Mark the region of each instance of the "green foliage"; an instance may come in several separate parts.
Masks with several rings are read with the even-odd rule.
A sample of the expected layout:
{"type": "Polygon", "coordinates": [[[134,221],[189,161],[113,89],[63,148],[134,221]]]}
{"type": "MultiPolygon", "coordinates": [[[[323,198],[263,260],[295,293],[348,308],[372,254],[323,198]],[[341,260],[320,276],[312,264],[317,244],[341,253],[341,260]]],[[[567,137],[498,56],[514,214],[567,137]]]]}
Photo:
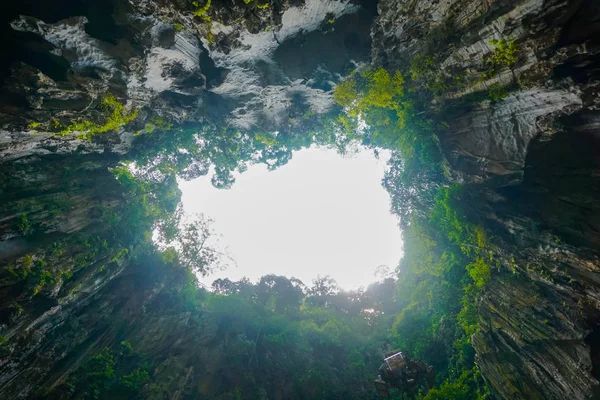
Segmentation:
{"type": "Polygon", "coordinates": [[[176,249],[172,247],[168,247],[168,248],[161,252],[162,261],[168,264],[172,263],[176,261],[178,256],[177,251],[176,249]]]}
{"type": "Polygon", "coordinates": [[[13,300],[10,307],[14,309],[15,310],[17,314],[21,314],[24,310],[24,309],[18,302],[14,301],[13,300]]]}
{"type": "MultiPolygon", "coordinates": [[[[354,73],[345,81],[337,85],[333,96],[338,104],[344,108],[346,114],[338,118],[343,131],[349,138],[375,150],[387,149],[399,154],[392,164],[396,175],[393,182],[386,175],[386,187],[394,186],[396,190],[389,193],[398,193],[405,188],[410,193],[421,193],[414,186],[423,184],[428,185],[435,176],[439,175],[441,158],[437,143],[431,127],[431,123],[422,116],[415,112],[415,105],[406,88],[404,77],[398,71],[392,74],[381,68],[377,70],[366,70],[354,73]]],[[[403,200],[392,202],[401,208],[411,207],[403,200]]]]}
{"type": "Polygon", "coordinates": [[[200,17],[206,21],[209,22],[211,21],[210,17],[206,15],[211,6],[211,4],[212,0],[206,0],[204,4],[201,7],[198,1],[194,1],[193,0],[192,5],[196,8],[194,12],[194,16],[200,17]]]}
{"type": "Polygon", "coordinates": [[[291,158],[294,151],[309,147],[314,143],[328,145],[332,142],[324,135],[329,134],[320,129],[307,134],[281,131],[277,132],[243,131],[232,128],[217,128],[207,125],[199,127],[189,126],[173,128],[169,135],[140,135],[140,152],[136,155],[135,162],[145,175],[163,176],[176,174],[186,180],[207,174],[209,170],[213,169],[212,184],[218,188],[229,188],[234,182],[233,172],[243,172],[252,164],[265,164],[269,170],[273,170],[287,163],[291,158]]]}
{"type": "Polygon", "coordinates": [[[157,232],[159,236],[160,247],[163,252],[162,255],[163,260],[167,261],[176,259],[180,264],[185,266],[196,273],[206,275],[210,270],[224,268],[231,259],[210,240],[216,236],[212,228],[212,220],[204,217],[203,215],[194,215],[181,220],[179,213],[175,213],[169,221],[159,224],[157,232]]]}
{"type": "Polygon", "coordinates": [[[35,131],[41,126],[41,123],[33,121],[28,124],[28,128],[29,128],[35,131]]]}
{"type": "Polygon", "coordinates": [[[491,267],[489,263],[482,257],[477,257],[475,261],[467,266],[467,270],[474,283],[477,288],[483,288],[489,280],[491,276],[491,267]]]}
{"type": "MultiPolygon", "coordinates": [[[[157,129],[166,132],[171,130],[174,126],[172,122],[161,117],[157,116],[153,116],[145,125],[143,129],[134,133],[134,136],[138,136],[142,134],[150,134],[154,133],[157,129]]],[[[183,25],[179,24],[174,24],[176,31],[183,29],[183,25]]]]}
{"type": "Polygon", "coordinates": [[[429,56],[425,56],[422,54],[417,54],[415,58],[410,61],[410,76],[411,80],[416,81],[422,78],[428,77],[434,72],[435,66],[433,58],[429,56]]]}
{"type": "Polygon", "coordinates": [[[193,0],[192,4],[195,9],[193,15],[200,18],[207,23],[207,34],[206,39],[211,45],[214,41],[215,37],[212,31],[212,21],[211,17],[207,14],[211,6],[212,0],[205,0],[205,2],[202,6],[197,0],[193,0]]]}
{"type": "Polygon", "coordinates": [[[428,219],[414,215],[404,230],[404,243],[405,253],[399,268],[399,284],[402,295],[401,310],[397,315],[392,330],[395,335],[396,345],[423,359],[435,367],[440,387],[427,393],[426,399],[475,399],[484,394],[474,363],[474,352],[469,339],[478,330],[477,299],[491,276],[491,268],[494,257],[490,250],[489,238],[483,228],[467,221],[460,207],[464,202],[465,191],[460,185],[439,189],[428,219]],[[475,381],[478,389],[473,389],[475,381]]]}
{"type": "Polygon", "coordinates": [[[256,284],[245,281],[216,280],[213,286],[216,294],[208,296],[202,308],[214,325],[218,327],[217,337],[229,340],[228,352],[219,353],[219,365],[227,365],[220,377],[221,386],[232,390],[210,398],[256,398],[252,395],[255,386],[265,388],[270,397],[278,391],[283,398],[319,398],[376,399],[372,384],[373,375],[382,360],[380,352],[384,345],[391,319],[381,311],[395,308],[395,282],[391,280],[360,292],[343,292],[336,290],[336,283],[327,277],[318,279],[310,289],[297,280],[269,275],[256,284]],[[252,379],[241,385],[238,376],[248,376],[252,379]],[[290,382],[282,387],[277,382],[290,382]],[[381,294],[382,303],[375,299],[381,294]]]}
{"type": "MultiPolygon", "coordinates": [[[[514,40],[508,41],[503,38],[499,40],[494,39],[489,42],[493,47],[492,52],[482,60],[488,65],[488,71],[482,75],[482,80],[488,79],[494,77],[502,68],[512,68],[516,62],[520,50],[514,40]]],[[[495,90],[494,96],[498,96],[502,94],[499,88],[495,90]]],[[[493,95],[490,92],[490,97],[493,95]]]]}
{"type": "Polygon", "coordinates": [[[63,391],[71,397],[82,399],[131,399],[140,398],[143,387],[151,380],[147,370],[138,365],[143,362],[141,356],[135,352],[128,342],[124,341],[120,343],[118,352],[105,347],[102,352],[93,356],[64,384],[58,388],[57,398],[61,398],[59,393],[63,391]]]}
{"type": "Polygon", "coordinates": [[[24,235],[25,235],[29,234],[32,228],[27,216],[25,213],[21,214],[20,220],[18,228],[20,232],[24,235]]]}
{"type": "MultiPolygon", "coordinates": [[[[336,86],[333,99],[344,109],[344,114],[339,116],[336,121],[340,130],[350,142],[357,142],[378,152],[381,148],[393,151],[383,184],[392,196],[392,210],[399,215],[403,225],[407,223],[412,212],[426,212],[433,202],[433,196],[441,180],[441,155],[432,122],[422,113],[417,111],[423,106],[414,91],[414,81],[406,82],[403,75],[398,72],[391,73],[381,68],[376,70],[355,71],[349,78],[336,86]]],[[[424,66],[413,65],[412,75],[416,77],[432,64],[430,59],[419,59],[424,66]]]]}
{"type": "MultiPolygon", "coordinates": [[[[149,176],[135,176],[127,165],[121,165],[111,170],[122,187],[127,200],[126,209],[118,218],[113,219],[129,227],[137,234],[146,237],[157,224],[163,225],[168,223],[173,218],[178,206],[180,195],[175,176],[166,176],[162,179],[156,180],[149,176]]],[[[118,226],[114,227],[120,230],[118,226]]]]}
{"type": "Polygon", "coordinates": [[[446,235],[449,241],[460,247],[461,252],[472,260],[466,268],[475,286],[480,289],[484,287],[491,277],[491,266],[490,264],[493,260],[493,254],[489,249],[488,237],[483,227],[474,225],[467,222],[465,218],[460,215],[457,205],[457,199],[461,194],[461,187],[456,185],[449,188],[442,189],[437,198],[431,214],[431,221],[437,225],[446,235]]]}
{"type": "Polygon", "coordinates": [[[338,84],[335,88],[334,95],[334,99],[337,103],[343,107],[347,107],[353,110],[358,104],[358,100],[359,94],[357,86],[357,82],[352,75],[350,78],[338,84]]]}
{"type": "Polygon", "coordinates": [[[505,41],[507,40],[503,38],[499,40],[493,39],[489,43],[494,47],[492,53],[488,59],[487,58],[487,63],[491,65],[492,68],[499,67],[506,67],[511,68],[516,62],[518,53],[520,51],[514,40],[510,41],[505,41]]]}
{"type": "Polygon", "coordinates": [[[345,108],[350,117],[361,117],[372,120],[374,126],[390,125],[393,121],[386,111],[392,111],[396,117],[396,124],[400,130],[404,127],[410,105],[405,103],[404,92],[404,78],[398,71],[390,75],[385,69],[381,68],[375,71],[367,69],[359,73],[355,73],[347,80],[337,85],[334,94],[335,101],[341,106],[345,108]]]}
{"type": "Polygon", "coordinates": [[[70,208],[69,200],[66,194],[62,193],[63,194],[58,194],[49,202],[47,206],[47,210],[51,216],[55,216],[69,210],[70,208]]]}
{"type": "Polygon", "coordinates": [[[129,252],[129,249],[125,248],[123,248],[119,250],[118,251],[115,255],[111,260],[111,262],[118,262],[126,257],[126,256],[129,252]]]}
{"type": "Polygon", "coordinates": [[[454,381],[445,381],[439,388],[431,389],[423,399],[424,400],[484,400],[489,393],[484,387],[477,367],[464,371],[458,379],[454,381]]]}
{"type": "Polygon", "coordinates": [[[33,259],[31,255],[27,254],[28,255],[25,255],[22,261],[22,267],[27,270],[31,269],[31,268],[33,265],[33,259]]]}
{"type": "Polygon", "coordinates": [[[86,370],[88,377],[94,380],[98,380],[103,381],[114,377],[115,373],[114,369],[115,363],[114,356],[112,352],[107,348],[105,348],[104,352],[93,356],[90,362],[88,362],[84,368],[86,370]]]}
{"type": "Polygon", "coordinates": [[[30,262],[33,264],[29,267],[25,267],[24,271],[29,270],[29,273],[24,275],[29,278],[29,282],[33,285],[33,294],[37,295],[44,287],[56,284],[60,281],[65,281],[71,278],[73,273],[69,266],[66,269],[62,270],[55,268],[49,267],[46,261],[42,259],[38,259],[34,263],[30,256],[27,255],[23,265],[30,262]],[[28,256],[30,260],[27,260],[28,256]]]}
{"type": "Polygon", "coordinates": [[[255,5],[257,9],[262,10],[268,9],[270,6],[270,4],[269,3],[259,4],[254,0],[243,0],[243,2],[247,5],[253,4],[255,5]]]}
{"type": "Polygon", "coordinates": [[[474,300],[479,293],[479,289],[477,286],[470,284],[465,287],[462,302],[462,308],[457,316],[458,323],[465,333],[465,341],[478,331],[477,305],[474,300]]]}
{"type": "Polygon", "coordinates": [[[131,373],[125,376],[121,379],[121,383],[130,391],[135,392],[139,392],[143,385],[149,380],[149,376],[147,371],[138,368],[138,369],[131,373]]]}
{"type": "Polygon", "coordinates": [[[8,272],[15,278],[19,280],[23,280],[29,275],[30,271],[34,264],[33,256],[27,254],[21,259],[21,263],[20,267],[16,270],[12,267],[8,267],[8,272]]]}
{"type": "Polygon", "coordinates": [[[463,85],[464,76],[460,74],[449,76],[443,72],[435,61],[433,57],[421,54],[417,54],[410,62],[409,75],[411,79],[408,91],[413,93],[418,97],[423,97],[423,100],[428,101],[432,96],[438,98],[452,90],[460,89],[463,85]]]}
{"type": "Polygon", "coordinates": [[[553,282],[553,280],[552,276],[548,270],[542,266],[536,265],[527,265],[526,268],[527,271],[532,274],[535,274],[551,282],[553,282]]]}
{"type": "Polygon", "coordinates": [[[275,138],[265,134],[261,133],[257,133],[255,136],[255,139],[269,147],[271,147],[277,144],[277,140],[275,138]]]}
{"type": "Polygon", "coordinates": [[[96,123],[92,121],[75,121],[65,127],[59,124],[59,131],[55,133],[61,136],[65,136],[75,132],[82,132],[77,138],[91,140],[94,135],[104,133],[118,129],[134,120],[138,116],[138,111],[127,112],[123,104],[118,101],[113,94],[109,93],[102,98],[98,107],[102,112],[105,123],[96,123]]]}
{"type": "Polygon", "coordinates": [[[507,86],[503,86],[498,84],[495,84],[490,86],[488,92],[488,96],[492,101],[496,102],[502,99],[503,99],[509,95],[509,90],[507,86]]]}

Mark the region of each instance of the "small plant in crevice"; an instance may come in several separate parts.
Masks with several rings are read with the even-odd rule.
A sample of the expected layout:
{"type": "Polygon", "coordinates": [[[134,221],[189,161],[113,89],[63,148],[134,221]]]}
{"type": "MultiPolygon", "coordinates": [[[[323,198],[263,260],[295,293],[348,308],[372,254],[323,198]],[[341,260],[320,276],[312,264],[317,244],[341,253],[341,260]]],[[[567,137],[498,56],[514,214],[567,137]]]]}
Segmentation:
{"type": "Polygon", "coordinates": [[[164,132],[172,130],[174,125],[172,122],[161,117],[156,116],[152,118],[146,123],[143,129],[136,132],[133,134],[136,136],[143,134],[150,134],[154,133],[157,129],[164,132]]]}
{"type": "Polygon", "coordinates": [[[434,98],[438,98],[451,91],[459,89],[464,86],[465,73],[455,74],[447,74],[440,69],[438,64],[435,62],[433,57],[421,54],[417,54],[410,62],[409,71],[410,83],[409,92],[429,92],[434,98]]]}
{"type": "Polygon", "coordinates": [[[32,228],[26,213],[21,214],[21,215],[19,223],[18,228],[21,233],[21,234],[26,235],[30,234],[32,232],[32,228]]]}
{"type": "Polygon", "coordinates": [[[499,40],[492,40],[488,42],[494,47],[493,51],[491,55],[487,60],[488,64],[495,66],[502,66],[510,68],[515,64],[517,59],[517,55],[520,50],[516,44],[515,40],[508,41],[503,38],[499,40]]]}
{"type": "Polygon", "coordinates": [[[551,273],[544,267],[540,265],[530,265],[529,263],[526,267],[527,272],[537,275],[542,278],[550,282],[554,282],[554,280],[551,273]]]}
{"type": "Polygon", "coordinates": [[[63,255],[65,247],[65,241],[64,242],[63,240],[52,243],[50,250],[52,256],[57,258],[63,255]]]}
{"type": "Polygon", "coordinates": [[[489,87],[488,92],[488,96],[491,101],[496,102],[505,98],[509,95],[510,91],[509,90],[509,86],[506,85],[494,84],[489,87]]]}
{"type": "Polygon", "coordinates": [[[28,124],[28,128],[34,131],[35,132],[37,132],[37,129],[42,125],[41,123],[36,121],[33,121],[28,124]]]}
{"type": "Polygon", "coordinates": [[[206,2],[202,5],[201,6],[199,2],[195,0],[191,3],[195,7],[194,16],[200,17],[205,21],[210,23],[211,19],[207,14],[208,10],[210,9],[212,0],[206,0],[206,2]]]}
{"type": "Polygon", "coordinates": [[[211,6],[212,0],[207,0],[203,5],[196,0],[192,1],[192,6],[196,9],[193,13],[194,17],[198,17],[207,24],[207,33],[205,37],[209,44],[213,43],[215,39],[215,35],[212,32],[212,21],[211,17],[207,14],[211,6]]]}
{"type": "Polygon", "coordinates": [[[270,5],[268,2],[263,4],[257,4],[257,1],[255,0],[243,0],[243,1],[246,5],[255,4],[257,9],[267,9],[271,6],[270,5]]]}
{"type": "Polygon", "coordinates": [[[492,52],[482,59],[489,69],[481,76],[482,80],[493,78],[501,69],[506,68],[512,69],[516,62],[520,50],[515,41],[515,40],[508,41],[503,38],[499,40],[494,39],[488,42],[493,47],[492,52]]]}
{"type": "Polygon", "coordinates": [[[22,280],[26,278],[29,274],[31,269],[34,264],[33,257],[27,253],[20,261],[20,268],[16,269],[12,266],[8,268],[8,272],[15,278],[22,280]]]}
{"type": "Polygon", "coordinates": [[[516,263],[514,257],[510,257],[512,258],[510,259],[508,265],[513,275],[519,275],[518,265],[516,263]]]}
{"type": "Polygon", "coordinates": [[[10,308],[14,309],[17,314],[21,314],[24,310],[24,309],[17,301],[13,301],[10,305],[10,308]]]}
{"type": "Polygon", "coordinates": [[[53,285],[61,280],[71,279],[72,273],[70,269],[63,270],[54,270],[50,268],[46,268],[48,263],[42,259],[37,259],[30,273],[30,278],[34,285],[33,291],[33,295],[36,295],[43,290],[46,286],[53,285]]]}

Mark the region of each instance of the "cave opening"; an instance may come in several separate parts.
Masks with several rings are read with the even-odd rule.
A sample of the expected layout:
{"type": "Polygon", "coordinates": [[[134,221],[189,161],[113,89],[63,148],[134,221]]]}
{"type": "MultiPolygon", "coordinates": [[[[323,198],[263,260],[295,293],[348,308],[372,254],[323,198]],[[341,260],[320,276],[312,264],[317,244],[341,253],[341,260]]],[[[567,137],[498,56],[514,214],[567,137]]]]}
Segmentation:
{"type": "Polygon", "coordinates": [[[371,152],[364,150],[351,157],[342,157],[335,150],[312,147],[295,153],[291,161],[273,172],[262,166],[256,165],[236,177],[236,181],[229,190],[214,189],[206,176],[193,181],[180,183],[184,208],[189,213],[203,213],[214,220],[215,230],[222,235],[222,244],[229,248],[238,268],[232,266],[224,271],[218,271],[202,280],[208,285],[217,278],[228,278],[238,280],[245,276],[255,280],[269,274],[293,276],[308,284],[319,275],[330,275],[343,289],[356,289],[376,281],[375,270],[382,264],[394,271],[402,253],[402,241],[397,219],[389,212],[389,196],[380,183],[385,169],[384,154],[377,160],[371,152]]]}

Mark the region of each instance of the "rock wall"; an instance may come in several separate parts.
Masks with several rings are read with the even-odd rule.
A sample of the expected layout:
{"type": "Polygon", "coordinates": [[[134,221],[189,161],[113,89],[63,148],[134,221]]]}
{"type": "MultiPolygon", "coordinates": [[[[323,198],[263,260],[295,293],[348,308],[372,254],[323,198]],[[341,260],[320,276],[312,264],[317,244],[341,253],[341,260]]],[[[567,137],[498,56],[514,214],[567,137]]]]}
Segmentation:
{"type": "Polygon", "coordinates": [[[588,399],[598,395],[598,321],[600,286],[598,281],[600,216],[599,202],[600,138],[598,131],[598,23],[600,16],[597,2],[590,1],[534,0],[481,2],[451,1],[381,1],[373,35],[373,63],[408,71],[409,61],[419,57],[432,57],[443,79],[459,76],[459,83],[446,86],[444,93],[434,99],[430,108],[443,124],[437,133],[447,164],[447,173],[455,182],[466,183],[472,195],[468,200],[473,219],[481,221],[496,235],[496,252],[502,261],[479,305],[481,331],[473,337],[481,372],[499,399],[588,399]],[[515,64],[490,74],[489,56],[496,50],[492,40],[513,41],[518,50],[515,64]],[[503,99],[493,99],[487,94],[496,87],[508,88],[503,99]]]}
{"type": "MultiPolygon", "coordinates": [[[[62,156],[48,156],[41,160],[35,155],[3,166],[0,187],[1,196],[0,237],[0,324],[4,340],[8,342],[0,351],[0,396],[4,398],[25,398],[40,387],[40,383],[51,370],[79,344],[89,339],[85,326],[72,317],[103,291],[111,280],[120,275],[125,266],[117,253],[121,250],[105,239],[110,228],[106,223],[106,215],[119,213],[124,201],[119,185],[107,168],[117,162],[114,158],[96,155],[85,157],[72,155],[66,158],[62,156]]],[[[83,319],[94,317],[81,315],[83,319]]]]}

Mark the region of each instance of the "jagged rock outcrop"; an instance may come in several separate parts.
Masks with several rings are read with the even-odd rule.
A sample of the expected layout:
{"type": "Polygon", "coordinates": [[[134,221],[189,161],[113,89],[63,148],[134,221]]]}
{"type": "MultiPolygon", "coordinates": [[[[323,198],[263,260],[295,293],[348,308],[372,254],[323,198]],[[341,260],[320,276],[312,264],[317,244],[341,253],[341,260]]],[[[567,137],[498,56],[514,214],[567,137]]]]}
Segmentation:
{"type": "Polygon", "coordinates": [[[147,125],[158,119],[177,123],[190,122],[208,122],[248,129],[302,131],[303,115],[319,115],[331,111],[334,106],[331,89],[343,73],[368,60],[370,41],[368,34],[374,13],[373,6],[354,4],[349,0],[310,0],[298,3],[283,1],[260,7],[253,3],[212,2],[207,11],[199,12],[190,4],[174,2],[111,1],[101,6],[81,7],[88,2],[73,0],[65,8],[48,11],[47,20],[26,15],[28,9],[17,4],[9,8],[4,18],[8,19],[7,40],[21,49],[8,55],[3,100],[0,104],[0,158],[10,160],[32,154],[111,151],[123,154],[130,149],[136,135],[148,133],[147,125]],[[82,140],[80,130],[70,124],[75,121],[103,124],[107,117],[100,106],[106,93],[113,94],[129,113],[139,112],[139,116],[126,128],[123,123],[116,131],[82,140]]]}
{"type": "MultiPolygon", "coordinates": [[[[380,12],[373,33],[373,62],[391,68],[409,69],[409,61],[419,57],[432,57],[436,66],[440,67],[442,77],[452,77],[460,82],[453,84],[443,83],[444,94],[436,101],[444,114],[448,129],[439,133],[442,147],[456,180],[463,182],[479,182],[494,178],[505,180],[501,184],[518,183],[522,178],[528,146],[533,139],[543,135],[547,137],[554,133],[552,121],[581,109],[593,109],[597,108],[596,85],[587,78],[579,81],[573,75],[563,72],[568,66],[589,60],[588,73],[594,74],[593,61],[598,50],[598,44],[594,37],[597,27],[592,16],[597,14],[597,6],[590,2],[550,1],[513,1],[476,2],[462,1],[430,2],[380,1],[380,12]],[[495,50],[492,40],[514,41],[516,56],[515,65],[490,73],[489,57],[495,50]],[[493,101],[486,96],[490,88],[517,85],[519,90],[510,90],[502,101],[493,101]]],[[[586,77],[585,68],[581,63],[576,77],[586,77]]]]}

